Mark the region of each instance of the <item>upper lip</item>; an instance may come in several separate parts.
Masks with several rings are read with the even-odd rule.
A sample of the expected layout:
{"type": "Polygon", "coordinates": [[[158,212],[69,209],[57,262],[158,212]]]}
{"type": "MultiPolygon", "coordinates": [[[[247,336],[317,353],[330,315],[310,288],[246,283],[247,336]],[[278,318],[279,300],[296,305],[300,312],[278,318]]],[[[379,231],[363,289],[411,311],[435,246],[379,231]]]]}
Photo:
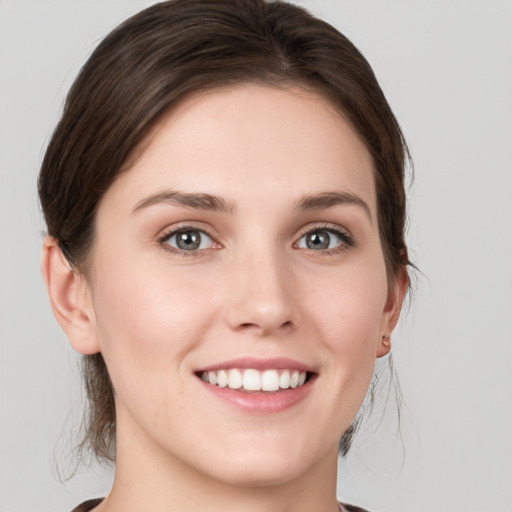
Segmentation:
{"type": "Polygon", "coordinates": [[[309,365],[293,359],[285,357],[267,358],[243,357],[229,360],[196,369],[196,372],[201,372],[214,371],[237,368],[238,369],[253,369],[257,370],[278,369],[276,370],[294,369],[307,372],[314,372],[314,369],[309,365]]]}

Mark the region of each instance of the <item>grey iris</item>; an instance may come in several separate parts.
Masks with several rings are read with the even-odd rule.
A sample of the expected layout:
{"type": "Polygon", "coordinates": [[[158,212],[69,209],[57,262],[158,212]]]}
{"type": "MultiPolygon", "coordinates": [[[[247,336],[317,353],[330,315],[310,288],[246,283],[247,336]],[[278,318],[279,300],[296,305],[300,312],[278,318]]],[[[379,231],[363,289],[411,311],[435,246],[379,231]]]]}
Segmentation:
{"type": "Polygon", "coordinates": [[[201,236],[199,232],[195,231],[182,231],[176,235],[176,244],[180,249],[187,250],[194,250],[198,249],[201,243],[201,236]]]}
{"type": "Polygon", "coordinates": [[[311,233],[306,236],[306,244],[307,248],[315,250],[321,250],[329,248],[330,238],[328,232],[324,231],[317,231],[312,233],[311,233]]]}

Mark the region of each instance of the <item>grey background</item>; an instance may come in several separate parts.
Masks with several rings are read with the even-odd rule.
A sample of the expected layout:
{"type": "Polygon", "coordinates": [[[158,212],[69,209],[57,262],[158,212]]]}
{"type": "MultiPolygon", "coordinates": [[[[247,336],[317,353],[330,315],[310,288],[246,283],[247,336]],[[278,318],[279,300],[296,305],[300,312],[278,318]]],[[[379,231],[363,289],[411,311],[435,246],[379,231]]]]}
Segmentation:
{"type": "MultiPolygon", "coordinates": [[[[412,256],[427,277],[420,277],[413,304],[394,339],[395,359],[407,407],[403,409],[403,444],[396,440],[393,406],[380,405],[390,413],[363,430],[353,452],[340,468],[340,495],[375,512],[510,512],[512,508],[512,104],[512,2],[508,0],[306,0],[299,3],[330,21],[355,42],[369,59],[410,143],[416,166],[416,178],[410,194],[411,216],[409,238],[412,256]]],[[[0,0],[0,512],[65,512],[84,499],[107,492],[111,473],[95,466],[80,470],[72,481],[59,483],[55,461],[69,468],[65,438],[81,412],[76,358],[53,318],[38,270],[43,227],[36,198],[36,175],[48,139],[58,117],[65,94],[79,68],[100,38],[126,17],[153,2],[138,0],[24,0],[0,0]]]]}

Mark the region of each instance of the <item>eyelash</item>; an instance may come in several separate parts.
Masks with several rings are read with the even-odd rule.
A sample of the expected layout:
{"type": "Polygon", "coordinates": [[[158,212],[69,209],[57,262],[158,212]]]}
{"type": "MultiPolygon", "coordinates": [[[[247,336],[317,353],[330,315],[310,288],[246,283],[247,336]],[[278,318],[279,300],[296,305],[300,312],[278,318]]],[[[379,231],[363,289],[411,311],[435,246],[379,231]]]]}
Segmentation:
{"type": "MultiPolygon", "coordinates": [[[[294,244],[295,248],[299,242],[303,237],[316,232],[322,231],[336,235],[342,242],[339,246],[331,249],[320,250],[316,251],[310,248],[309,252],[321,257],[335,255],[345,252],[352,247],[356,247],[356,241],[350,233],[336,225],[325,223],[321,223],[311,226],[310,224],[300,235],[294,244]]],[[[173,227],[163,233],[157,240],[159,245],[165,250],[171,253],[184,257],[195,257],[200,255],[206,249],[187,250],[183,250],[173,247],[167,243],[173,236],[185,231],[197,231],[204,234],[210,238],[213,242],[221,247],[215,239],[204,227],[200,227],[187,225],[182,225],[173,227]]]]}
{"type": "Polygon", "coordinates": [[[175,255],[186,257],[195,257],[200,256],[206,249],[192,250],[182,250],[172,246],[167,243],[173,236],[178,234],[181,232],[192,231],[196,231],[206,235],[216,244],[220,246],[213,236],[203,227],[187,225],[181,225],[179,226],[174,226],[167,231],[164,232],[157,240],[159,245],[165,250],[175,255]]]}
{"type": "Polygon", "coordinates": [[[352,235],[346,230],[341,228],[340,226],[327,223],[319,223],[312,226],[310,224],[300,235],[297,242],[293,245],[297,245],[298,243],[303,237],[316,232],[322,231],[336,235],[342,242],[339,246],[332,249],[320,250],[316,251],[312,250],[308,251],[318,257],[338,255],[349,250],[351,248],[356,246],[356,241],[352,235]]]}

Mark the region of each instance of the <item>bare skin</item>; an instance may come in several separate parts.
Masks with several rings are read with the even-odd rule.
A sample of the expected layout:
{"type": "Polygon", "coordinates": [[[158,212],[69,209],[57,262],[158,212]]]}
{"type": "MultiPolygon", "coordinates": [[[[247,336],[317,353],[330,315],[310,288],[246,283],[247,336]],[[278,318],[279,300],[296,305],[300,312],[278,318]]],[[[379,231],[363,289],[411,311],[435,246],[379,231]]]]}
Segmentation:
{"type": "Polygon", "coordinates": [[[108,189],[99,206],[89,276],[72,273],[51,237],[44,242],[43,271],[55,314],[75,349],[84,354],[103,353],[116,393],[117,435],[117,465],[112,491],[97,512],[168,511],[251,512],[336,512],[337,442],[356,414],[368,388],[376,358],[386,355],[390,346],[381,339],[396,326],[407,281],[404,271],[389,282],[379,237],[372,158],[354,130],[328,102],[311,92],[248,85],[218,90],[188,98],[161,120],[137,161],[108,189]],[[209,369],[242,370],[258,365],[282,375],[283,367],[308,369],[303,391],[284,389],[267,392],[258,404],[243,390],[229,392],[207,381],[209,369]]]}

